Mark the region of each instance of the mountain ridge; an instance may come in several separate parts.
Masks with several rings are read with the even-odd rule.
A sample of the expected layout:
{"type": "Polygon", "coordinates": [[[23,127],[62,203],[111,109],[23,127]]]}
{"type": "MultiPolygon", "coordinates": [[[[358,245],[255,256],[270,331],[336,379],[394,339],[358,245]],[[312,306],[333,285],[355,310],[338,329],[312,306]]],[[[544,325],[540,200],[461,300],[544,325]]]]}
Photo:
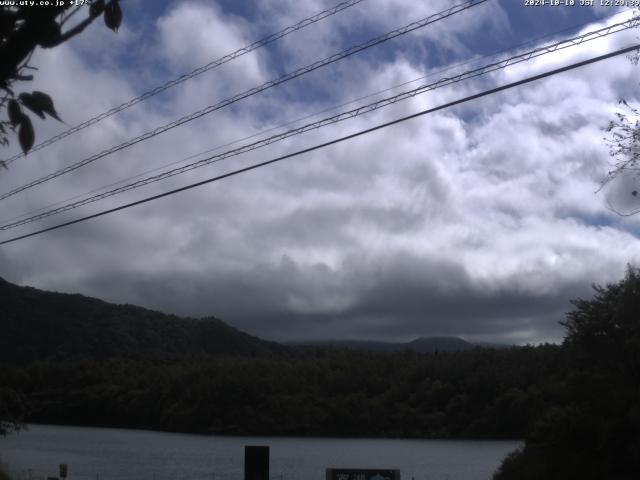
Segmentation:
{"type": "Polygon", "coordinates": [[[78,294],[51,292],[25,286],[18,286],[0,278],[0,331],[4,332],[0,337],[0,361],[28,361],[52,359],[105,358],[117,356],[159,356],[211,354],[254,355],[288,352],[288,347],[253,336],[235,328],[214,317],[199,318],[180,317],[128,304],[112,304],[99,299],[78,294]]]}
{"type": "Polygon", "coordinates": [[[318,348],[364,350],[380,352],[396,352],[409,350],[419,353],[454,352],[468,350],[480,346],[455,336],[434,336],[432,337],[419,337],[413,340],[406,342],[390,342],[349,339],[336,339],[313,341],[285,342],[286,345],[302,348],[318,348]]]}
{"type": "Polygon", "coordinates": [[[475,344],[454,336],[420,337],[408,342],[393,342],[341,339],[279,343],[265,340],[241,331],[212,316],[201,318],[181,317],[130,304],[117,304],[76,293],[61,293],[13,284],[0,277],[0,351],[0,362],[28,362],[38,360],[72,360],[82,358],[139,357],[165,357],[189,355],[232,355],[251,356],[267,354],[290,354],[311,349],[345,349],[384,352],[396,352],[408,350],[423,354],[427,354],[463,351],[486,345],[475,344]]]}

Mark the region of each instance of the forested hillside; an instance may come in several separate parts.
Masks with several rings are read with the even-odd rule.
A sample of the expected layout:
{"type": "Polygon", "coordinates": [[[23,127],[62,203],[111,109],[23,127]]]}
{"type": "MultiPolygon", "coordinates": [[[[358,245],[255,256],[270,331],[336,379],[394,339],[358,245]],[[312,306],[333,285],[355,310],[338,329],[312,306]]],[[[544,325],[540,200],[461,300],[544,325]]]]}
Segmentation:
{"type": "Polygon", "coordinates": [[[562,353],[557,345],[494,350],[480,348],[463,352],[425,355],[413,352],[389,353],[346,350],[314,350],[297,356],[231,357],[193,356],[165,361],[136,359],[37,362],[24,365],[4,366],[0,371],[0,383],[23,392],[30,401],[29,421],[81,425],[114,426],[188,432],[285,435],[433,437],[441,438],[464,437],[522,438],[538,413],[559,400],[557,394],[563,384],[562,353]]]}
{"type": "Polygon", "coordinates": [[[48,292],[29,287],[22,287],[0,280],[0,361],[21,362],[49,359],[104,358],[116,356],[130,357],[137,356],[163,356],[193,354],[229,354],[254,355],[287,351],[286,347],[243,333],[215,318],[196,319],[182,318],[130,305],[116,305],[80,295],[74,295],[48,292]]]}
{"type": "Polygon", "coordinates": [[[633,479],[640,468],[640,272],[630,268],[624,280],[597,289],[592,300],[576,300],[564,323],[568,333],[563,344],[505,348],[475,348],[462,351],[424,354],[409,350],[393,352],[332,348],[289,349],[245,335],[217,321],[180,319],[129,306],[116,306],[79,296],[49,294],[3,283],[3,329],[8,327],[9,336],[2,335],[3,356],[11,361],[0,362],[0,431],[21,421],[153,429],[186,432],[281,435],[368,436],[440,438],[526,438],[525,448],[507,458],[496,479],[633,479]],[[45,337],[26,353],[20,353],[20,338],[45,337]],[[63,325],[70,340],[56,332],[55,325],[63,325]],[[83,345],[93,334],[95,351],[83,345]],[[20,321],[42,330],[30,333],[20,321]],[[121,340],[127,348],[118,350],[121,340]]]}

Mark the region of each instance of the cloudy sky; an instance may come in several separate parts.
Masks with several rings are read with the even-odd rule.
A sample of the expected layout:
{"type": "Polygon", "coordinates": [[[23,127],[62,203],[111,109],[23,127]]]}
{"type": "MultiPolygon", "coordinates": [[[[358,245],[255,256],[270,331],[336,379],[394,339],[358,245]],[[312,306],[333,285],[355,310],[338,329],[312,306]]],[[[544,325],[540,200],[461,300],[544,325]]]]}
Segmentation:
{"type": "MultiPolygon", "coordinates": [[[[179,315],[215,316],[243,330],[273,340],[298,340],[344,338],[406,340],[420,336],[455,335],[471,340],[523,343],[561,340],[563,332],[558,324],[573,298],[591,296],[591,284],[619,280],[628,263],[640,265],[640,216],[622,217],[610,212],[608,202],[622,210],[633,208],[627,178],[595,194],[611,165],[603,129],[612,118],[622,96],[632,102],[639,96],[639,69],[623,56],[413,120],[289,160],[127,210],[0,247],[0,276],[12,282],[60,292],[81,293],[117,303],[131,303],[179,315]]],[[[231,148],[551,42],[627,19],[633,12],[603,7],[526,7],[521,0],[493,0],[247,99],[0,202],[2,224],[15,217],[197,155],[192,161],[231,148]]],[[[44,90],[51,95],[65,124],[35,119],[37,143],[171,79],[338,3],[334,0],[227,0],[123,1],[124,24],[116,35],[99,22],[67,45],[33,55],[37,79],[17,90],[44,90]]],[[[14,163],[0,174],[0,191],[5,192],[117,144],[344,49],[449,7],[451,1],[368,0],[180,85],[14,163]]],[[[0,233],[2,240],[155,194],[314,145],[496,86],[633,44],[639,31],[631,30],[532,60],[479,78],[429,92],[389,107],[22,227],[0,233]]],[[[15,142],[2,152],[4,159],[18,151],[15,142]]]]}

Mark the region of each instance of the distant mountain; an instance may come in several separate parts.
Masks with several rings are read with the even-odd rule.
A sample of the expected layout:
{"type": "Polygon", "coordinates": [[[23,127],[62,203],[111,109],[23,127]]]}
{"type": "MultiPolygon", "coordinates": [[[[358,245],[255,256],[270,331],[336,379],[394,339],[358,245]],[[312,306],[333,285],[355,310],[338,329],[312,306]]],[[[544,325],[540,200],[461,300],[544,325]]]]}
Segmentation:
{"type": "Polygon", "coordinates": [[[436,351],[445,352],[451,352],[468,350],[476,347],[477,346],[458,337],[424,337],[413,340],[407,344],[407,348],[420,353],[432,353],[436,351]]]}
{"type": "Polygon", "coordinates": [[[104,358],[118,356],[132,357],[141,356],[166,356],[190,354],[211,354],[256,355],[287,352],[288,348],[273,342],[268,342],[240,331],[213,317],[200,319],[184,318],[166,314],[131,305],[117,305],[77,294],[63,294],[14,285],[0,278],[0,361],[27,361],[51,359],[104,358]]]}
{"type": "Polygon", "coordinates": [[[458,337],[449,336],[451,337],[421,337],[409,342],[400,343],[371,341],[347,340],[331,340],[312,342],[300,342],[290,343],[289,345],[305,348],[324,348],[339,349],[344,348],[356,350],[364,350],[384,352],[395,352],[409,350],[420,353],[453,352],[468,350],[477,346],[458,337]]]}

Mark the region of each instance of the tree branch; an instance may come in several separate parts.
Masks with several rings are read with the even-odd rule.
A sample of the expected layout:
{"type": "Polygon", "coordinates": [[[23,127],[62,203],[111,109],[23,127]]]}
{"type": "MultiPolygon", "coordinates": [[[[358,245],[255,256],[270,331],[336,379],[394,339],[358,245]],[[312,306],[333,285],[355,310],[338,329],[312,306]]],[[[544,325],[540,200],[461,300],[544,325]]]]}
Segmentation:
{"type": "Polygon", "coordinates": [[[60,25],[62,26],[63,25],[74,15],[83,8],[84,8],[84,5],[78,5],[73,11],[67,15],[60,21],[60,25]]]}
{"type": "Polygon", "coordinates": [[[51,48],[57,46],[82,32],[88,26],[100,15],[91,15],[71,29],[64,33],[60,35],[59,39],[46,47],[47,48],[51,48]]]}

